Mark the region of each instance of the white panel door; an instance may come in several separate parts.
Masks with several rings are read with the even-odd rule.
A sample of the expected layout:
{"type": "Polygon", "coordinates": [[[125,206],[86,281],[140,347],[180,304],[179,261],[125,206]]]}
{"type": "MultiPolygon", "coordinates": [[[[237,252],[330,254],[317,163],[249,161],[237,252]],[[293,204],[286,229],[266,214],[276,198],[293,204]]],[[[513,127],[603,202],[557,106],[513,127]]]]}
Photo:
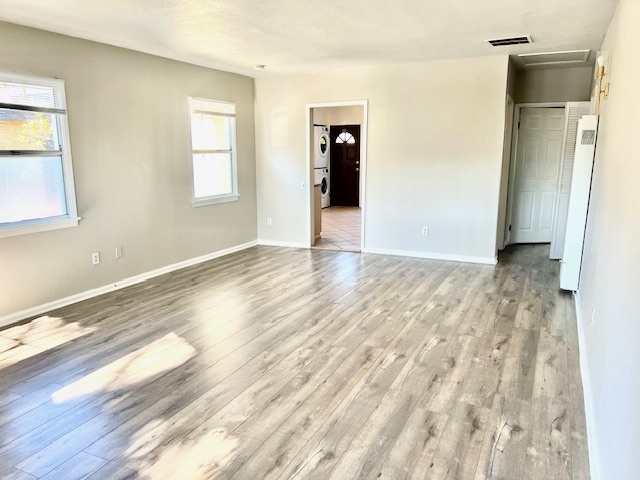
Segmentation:
{"type": "Polygon", "coordinates": [[[511,224],[511,243],[550,243],[552,238],[556,197],[562,150],[565,120],[565,108],[522,108],[520,114],[520,126],[518,135],[513,192],[513,204],[511,224]]]}

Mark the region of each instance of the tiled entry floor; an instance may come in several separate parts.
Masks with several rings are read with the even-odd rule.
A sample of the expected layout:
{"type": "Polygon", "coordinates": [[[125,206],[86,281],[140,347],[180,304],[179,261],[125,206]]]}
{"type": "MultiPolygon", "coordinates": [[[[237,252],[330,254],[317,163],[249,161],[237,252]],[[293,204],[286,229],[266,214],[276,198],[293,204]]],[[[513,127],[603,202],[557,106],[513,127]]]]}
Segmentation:
{"type": "Polygon", "coordinates": [[[314,248],[329,250],[354,251],[359,253],[361,242],[361,209],[358,207],[343,207],[337,206],[322,209],[322,218],[321,239],[316,242],[314,248]]]}

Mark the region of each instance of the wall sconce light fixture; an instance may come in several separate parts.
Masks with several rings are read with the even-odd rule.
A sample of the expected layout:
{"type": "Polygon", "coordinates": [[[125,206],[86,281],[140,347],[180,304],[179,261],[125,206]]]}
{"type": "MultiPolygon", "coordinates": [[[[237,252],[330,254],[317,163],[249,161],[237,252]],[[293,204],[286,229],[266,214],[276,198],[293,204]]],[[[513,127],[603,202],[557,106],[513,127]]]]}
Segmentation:
{"type": "Polygon", "coordinates": [[[597,75],[598,80],[596,94],[597,98],[596,109],[596,114],[600,114],[599,113],[601,98],[603,93],[605,101],[608,97],[610,84],[607,82],[603,89],[603,79],[605,76],[605,64],[606,60],[604,56],[599,56],[597,59],[598,68],[597,75]]]}

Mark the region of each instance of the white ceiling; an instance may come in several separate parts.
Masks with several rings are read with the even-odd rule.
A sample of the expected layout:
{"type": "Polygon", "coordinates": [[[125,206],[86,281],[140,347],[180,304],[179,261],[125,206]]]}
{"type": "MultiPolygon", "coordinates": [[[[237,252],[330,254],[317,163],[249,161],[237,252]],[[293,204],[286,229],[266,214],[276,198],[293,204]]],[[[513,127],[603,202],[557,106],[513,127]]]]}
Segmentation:
{"type": "Polygon", "coordinates": [[[0,0],[0,19],[6,21],[127,48],[191,63],[255,76],[273,73],[305,72],[345,66],[421,61],[493,55],[579,49],[598,49],[618,0],[358,0],[16,0],[0,0]],[[492,47],[484,40],[530,34],[535,42],[531,46],[492,47]],[[256,72],[253,67],[258,64],[267,64],[266,72],[256,72]]]}

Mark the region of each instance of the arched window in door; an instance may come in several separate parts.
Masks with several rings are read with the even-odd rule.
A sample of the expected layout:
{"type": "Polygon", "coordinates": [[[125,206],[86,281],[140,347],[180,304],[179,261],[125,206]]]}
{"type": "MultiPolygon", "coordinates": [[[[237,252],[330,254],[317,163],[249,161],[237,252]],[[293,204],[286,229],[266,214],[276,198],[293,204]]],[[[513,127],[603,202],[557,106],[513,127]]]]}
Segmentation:
{"type": "Polygon", "coordinates": [[[336,138],[336,144],[341,144],[345,143],[349,144],[353,144],[357,143],[353,135],[345,130],[343,130],[336,138]]]}

